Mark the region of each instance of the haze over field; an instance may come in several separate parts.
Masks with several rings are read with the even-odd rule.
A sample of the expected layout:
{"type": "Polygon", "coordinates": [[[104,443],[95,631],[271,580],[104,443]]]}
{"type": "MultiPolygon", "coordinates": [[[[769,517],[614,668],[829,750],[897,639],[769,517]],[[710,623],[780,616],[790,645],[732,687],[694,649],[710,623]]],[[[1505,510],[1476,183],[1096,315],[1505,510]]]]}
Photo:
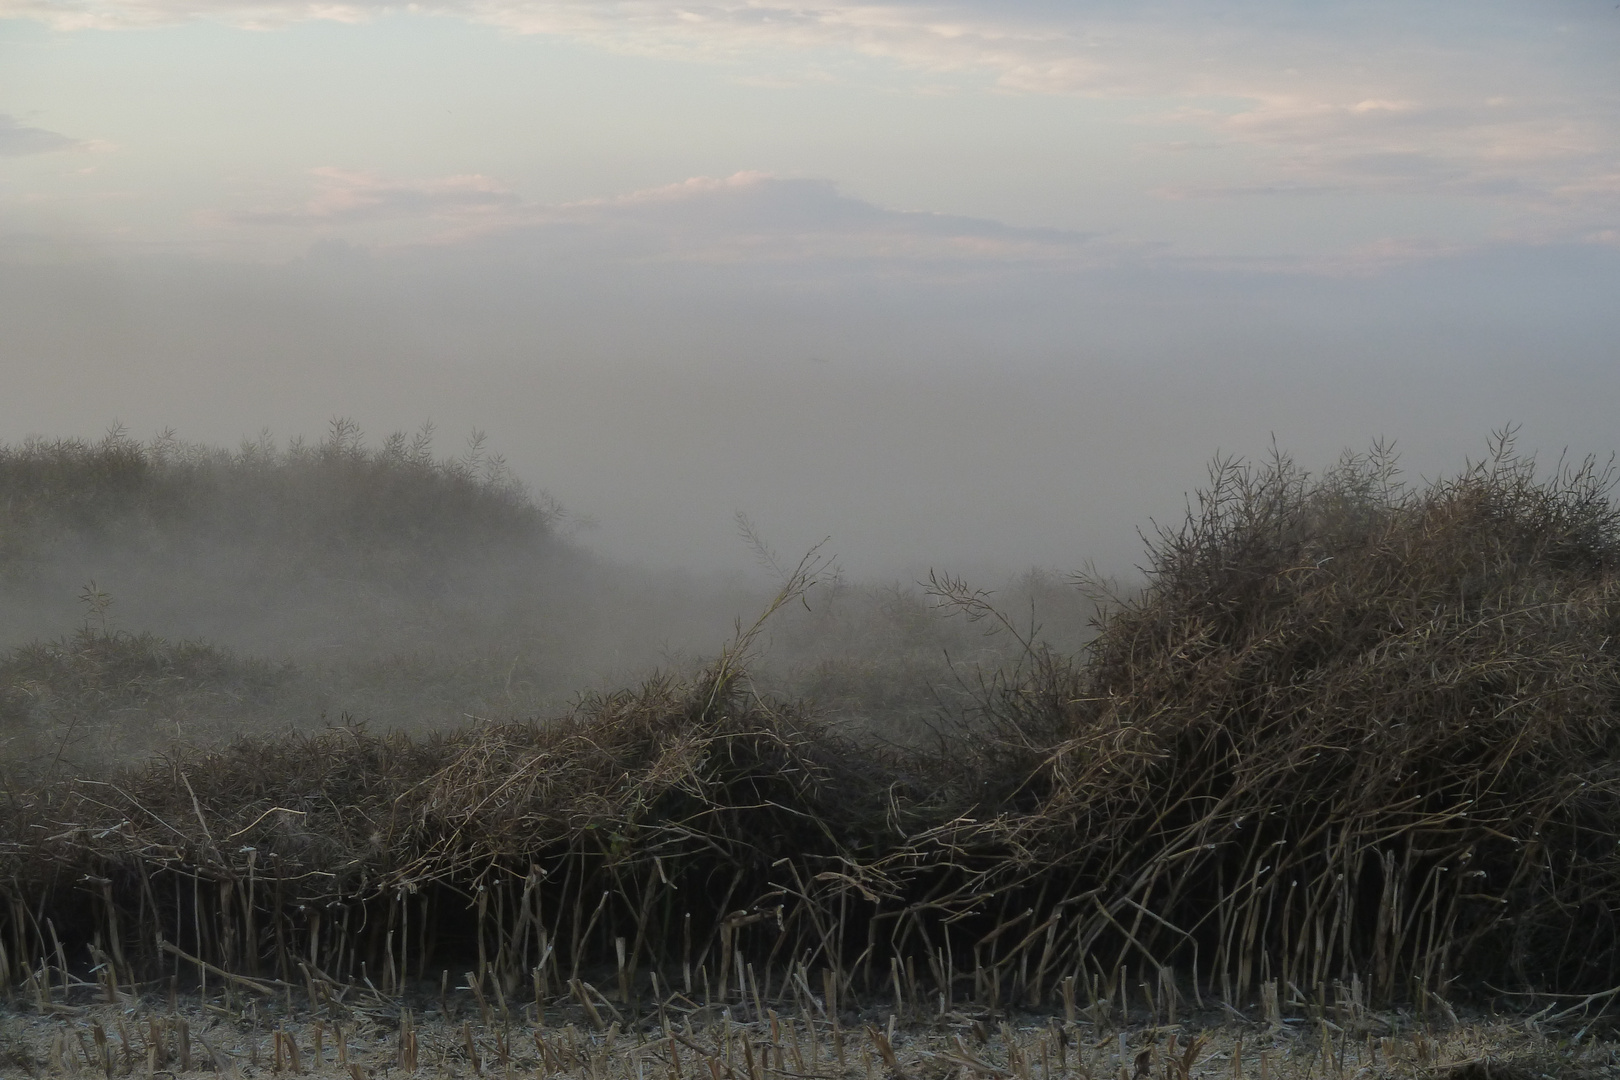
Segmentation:
{"type": "Polygon", "coordinates": [[[1620,4],[1613,0],[1228,0],[0,0],[0,917],[0,1072],[302,1068],[362,1071],[615,1075],[611,1063],[777,1080],[885,1075],[1074,1076],[1347,1073],[1583,1080],[1615,1072],[1608,1012],[1620,982],[1620,499],[1620,4]],[[1456,1004],[1491,1016],[1490,1032],[1458,1040],[1456,1004]]]}
{"type": "Polygon", "coordinates": [[[785,552],[831,535],[848,574],[913,578],[926,566],[994,574],[1031,565],[1128,571],[1148,518],[1173,519],[1214,451],[1261,455],[1275,439],[1312,467],[1381,435],[1399,441],[1409,473],[1438,474],[1481,452],[1488,429],[1518,420],[1525,450],[1609,452],[1620,386],[1620,12],[1609,2],[1391,4],[706,3],[461,0],[419,4],[196,0],[0,0],[0,436],[99,434],[111,423],[228,445],[259,431],[318,437],[335,415],[378,435],[431,418],[445,434],[481,427],[523,480],[558,497],[595,549],[651,566],[713,571],[749,565],[732,514],[745,510],[785,552]]]}

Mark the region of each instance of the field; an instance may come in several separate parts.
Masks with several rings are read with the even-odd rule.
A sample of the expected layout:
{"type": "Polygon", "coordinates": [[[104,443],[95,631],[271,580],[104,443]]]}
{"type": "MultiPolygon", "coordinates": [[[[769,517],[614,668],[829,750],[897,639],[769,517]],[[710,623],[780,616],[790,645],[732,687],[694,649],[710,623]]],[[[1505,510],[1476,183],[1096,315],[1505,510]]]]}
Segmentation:
{"type": "MultiPolygon", "coordinates": [[[[1008,1077],[1533,1076],[1613,1072],[1608,1018],[1620,987],[1619,737],[1620,522],[1610,473],[1592,461],[1541,471],[1504,437],[1458,477],[1409,486],[1379,450],[1313,477],[1286,460],[1218,464],[1185,521],[1149,538],[1146,582],[1125,591],[1083,580],[1066,607],[1038,574],[993,595],[941,574],[913,591],[852,588],[819,552],[784,563],[742,523],[774,586],[710,659],[670,654],[660,669],[531,713],[587,655],[532,646],[576,602],[593,611],[624,588],[558,533],[560,514],[479,455],[446,462],[402,438],[370,450],[346,427],[321,446],[217,452],[168,444],[28,444],[0,459],[8,581],[41,609],[69,551],[94,554],[128,586],[82,585],[83,621],[70,635],[18,643],[0,665],[8,756],[0,837],[0,980],[8,992],[7,1053],[22,1072],[327,1069],[396,1070],[765,1080],[789,1076],[1008,1077]],[[301,654],[266,659],[114,625],[109,614],[166,588],[184,568],[203,618],[297,640],[300,609],[383,646],[325,666],[301,654]],[[375,685],[365,714],[296,718],[300,708],[375,685]],[[464,643],[454,657],[411,651],[444,638],[464,643]]],[[[174,623],[185,611],[139,601],[174,623]]]]}
{"type": "Polygon", "coordinates": [[[473,993],[474,978],[449,992],[401,1001],[364,991],[307,1010],[247,983],[211,998],[57,1007],[11,1015],[0,1026],[0,1066],[21,1075],[242,1076],[282,1075],[344,1078],[392,1075],[615,1078],[722,1078],[726,1080],[945,1080],[982,1080],[1258,1078],[1445,1077],[1460,1080],[1611,1077],[1620,1065],[1620,1045],[1562,1031],[1557,1018],[1458,1017],[1446,1006],[1429,1016],[1369,1011],[1345,988],[1333,1005],[1301,1007],[1296,1015],[1248,1018],[1188,1003],[1178,1019],[1175,1006],[1143,994],[1131,1018],[1101,1002],[1056,1013],[1001,1012],[967,1006],[942,1013],[895,1000],[862,1011],[827,1009],[825,996],[798,988],[769,1004],[749,997],[702,1003],[682,993],[630,1005],[593,992],[537,1010],[473,993]]]}

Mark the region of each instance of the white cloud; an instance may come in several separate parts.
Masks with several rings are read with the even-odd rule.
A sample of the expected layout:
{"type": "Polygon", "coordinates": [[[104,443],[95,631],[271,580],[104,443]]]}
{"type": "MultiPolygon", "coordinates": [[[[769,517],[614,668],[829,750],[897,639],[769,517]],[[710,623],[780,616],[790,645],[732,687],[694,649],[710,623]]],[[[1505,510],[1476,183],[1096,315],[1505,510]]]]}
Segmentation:
{"type": "Polygon", "coordinates": [[[1599,179],[1620,170],[1620,85],[1603,42],[1620,43],[1620,15],[1565,7],[1534,12],[1506,3],[1443,4],[1421,10],[1389,3],[1295,12],[1255,1],[1217,9],[1175,3],[1051,5],[1005,0],[1001,3],[822,0],[361,0],[321,4],[298,0],[0,0],[0,17],[31,18],[64,29],[133,27],[203,18],[256,28],[320,19],[356,22],[399,11],[461,18],[521,33],[559,36],[619,52],[741,64],[773,52],[857,54],[886,60],[930,78],[964,76],[987,81],[1005,91],[1179,103],[1166,110],[1145,105],[1137,123],[1201,127],[1226,145],[1247,146],[1265,158],[1246,188],[1427,192],[1533,204],[1577,219],[1608,215],[1616,208],[1599,179]],[[1582,18],[1575,35],[1553,33],[1559,16],[1582,18]]]}
{"type": "Polygon", "coordinates": [[[1090,251],[1091,237],[1067,230],[1018,228],[987,220],[950,215],[888,210],[841,194],[826,180],[779,178],[760,173],[740,173],[725,179],[699,178],[614,199],[573,204],[540,213],[547,221],[587,223],[607,232],[638,236],[648,252],[668,257],[714,261],[795,261],[832,259],[969,262],[1063,262],[1078,259],[1090,251]]]}
{"type": "Polygon", "coordinates": [[[85,147],[84,143],[52,131],[23,124],[10,115],[0,113],[0,157],[11,157],[45,153],[85,147]]]}
{"type": "Polygon", "coordinates": [[[237,211],[224,216],[240,224],[305,226],[393,219],[415,219],[463,221],[493,218],[521,204],[518,195],[482,175],[463,175],[420,181],[389,180],[372,174],[329,168],[311,169],[320,189],[299,208],[237,211]]]}
{"type": "MultiPolygon", "coordinates": [[[[621,53],[730,65],[746,83],[803,81],[760,68],[761,58],[792,54],[813,78],[836,78],[837,65],[819,67],[827,55],[885,60],[921,94],[945,80],[1017,94],[1070,95],[1123,102],[1148,148],[1200,140],[1244,154],[1242,175],[1194,176],[1160,186],[1172,198],[1426,196],[1487,205],[1501,234],[1539,240],[1568,240],[1615,227],[1620,205],[1611,178],[1620,172],[1620,83],[1611,59],[1620,42],[1620,13],[1557,3],[1535,10],[1502,1],[1290,7],[1253,0],[1215,7],[1167,1],[1062,5],[1028,0],[532,0],[347,0],[0,0],[0,17],[36,19],[62,29],[134,27],[201,19],[263,29],[312,19],[357,22],[403,12],[468,20],[518,33],[553,36],[621,53]],[[1574,33],[1557,33],[1559,19],[1573,23],[1574,33]]],[[[396,216],[429,207],[442,219],[499,218],[515,209],[509,192],[474,188],[372,190],[364,182],[333,179],[321,199],[300,211],[281,211],[284,224],[396,216]]]]}
{"type": "Polygon", "coordinates": [[[949,263],[1069,263],[1094,257],[1090,236],[1067,230],[1019,228],[981,219],[929,213],[891,211],[842,194],[829,181],[744,172],[723,178],[701,177],[616,197],[555,205],[526,201],[488,177],[472,176],[406,181],[325,168],[312,171],[319,189],[298,207],[215,213],[215,222],[238,226],[344,227],[389,222],[408,226],[399,236],[410,242],[519,244],[620,259],[733,263],[787,263],[834,260],[949,263]]]}

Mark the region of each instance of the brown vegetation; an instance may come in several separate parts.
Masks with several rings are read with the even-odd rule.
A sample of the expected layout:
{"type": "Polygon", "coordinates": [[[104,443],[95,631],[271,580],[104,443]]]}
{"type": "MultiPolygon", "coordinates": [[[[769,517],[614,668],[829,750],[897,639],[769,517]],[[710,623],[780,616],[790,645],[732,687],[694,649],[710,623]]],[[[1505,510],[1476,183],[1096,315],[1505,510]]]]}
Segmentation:
{"type": "MultiPolygon", "coordinates": [[[[1406,488],[1380,454],[1310,479],[1281,458],[1260,469],[1223,464],[1182,527],[1156,536],[1147,590],[1111,609],[1090,652],[1071,662],[1032,643],[1023,669],[984,685],[976,713],[941,728],[937,747],[911,752],[855,740],[810,712],[753,691],[742,665],[758,627],[700,675],[585,699],[569,717],[547,724],[486,725],[419,739],[350,727],[167,757],[105,781],[65,781],[12,792],[0,830],[0,978],[45,1005],[94,973],[107,994],[176,977],[322,1006],[361,986],[381,998],[426,994],[460,971],[503,1007],[574,1000],[595,1019],[671,993],[760,1008],[815,992],[842,1002],[885,1001],[900,1016],[943,1016],[967,1003],[1081,1011],[1100,1020],[1133,1005],[1165,1019],[1216,1000],[1271,1016],[1332,1002],[1429,1004],[1461,990],[1482,997],[1573,992],[1586,1011],[1607,1009],[1620,976],[1613,911],[1620,898],[1615,722],[1620,528],[1607,473],[1587,462],[1543,480],[1504,443],[1490,459],[1443,483],[1406,488]]],[[[998,617],[982,595],[943,579],[936,594],[968,617],[998,617]]],[[[798,595],[815,574],[809,562],[793,574],[778,603],[798,595]]]]}

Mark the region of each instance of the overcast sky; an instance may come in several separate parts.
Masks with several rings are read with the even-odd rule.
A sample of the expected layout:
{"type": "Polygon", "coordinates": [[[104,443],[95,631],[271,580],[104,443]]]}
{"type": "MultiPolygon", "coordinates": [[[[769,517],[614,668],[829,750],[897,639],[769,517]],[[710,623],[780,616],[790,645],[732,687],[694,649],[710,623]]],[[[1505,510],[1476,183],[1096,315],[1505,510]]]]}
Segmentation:
{"type": "Polygon", "coordinates": [[[739,509],[785,550],[831,535],[849,570],[873,574],[941,567],[1129,566],[1148,517],[1172,518],[1212,453],[1260,454],[1275,439],[1312,467],[1381,436],[1398,441],[1414,474],[1455,467],[1503,422],[1520,421],[1529,448],[1609,453],[1620,439],[1620,15],[1612,0],[1170,3],[455,0],[406,4],[232,0],[0,0],[0,437],[97,433],[113,422],[226,443],[257,432],[317,435],[332,415],[351,416],[376,435],[432,419],[452,444],[476,424],[529,481],[595,524],[589,543],[652,564],[713,568],[748,558],[731,529],[739,509]]]}

